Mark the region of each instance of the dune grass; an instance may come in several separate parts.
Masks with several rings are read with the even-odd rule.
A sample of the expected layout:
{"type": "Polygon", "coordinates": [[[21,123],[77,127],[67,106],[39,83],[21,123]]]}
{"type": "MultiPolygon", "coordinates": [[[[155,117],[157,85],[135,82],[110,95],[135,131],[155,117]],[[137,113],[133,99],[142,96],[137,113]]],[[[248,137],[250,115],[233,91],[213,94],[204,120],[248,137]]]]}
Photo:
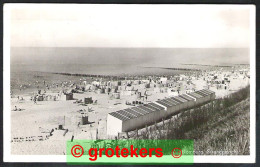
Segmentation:
{"type": "Polygon", "coordinates": [[[172,119],[163,125],[159,126],[157,125],[151,126],[144,132],[143,132],[139,138],[147,138],[151,139],[155,138],[160,139],[194,139],[194,146],[195,154],[224,155],[249,155],[250,139],[249,141],[250,104],[249,100],[250,92],[250,85],[221,99],[217,99],[206,105],[195,108],[182,113],[179,117],[174,120],[172,119]]]}

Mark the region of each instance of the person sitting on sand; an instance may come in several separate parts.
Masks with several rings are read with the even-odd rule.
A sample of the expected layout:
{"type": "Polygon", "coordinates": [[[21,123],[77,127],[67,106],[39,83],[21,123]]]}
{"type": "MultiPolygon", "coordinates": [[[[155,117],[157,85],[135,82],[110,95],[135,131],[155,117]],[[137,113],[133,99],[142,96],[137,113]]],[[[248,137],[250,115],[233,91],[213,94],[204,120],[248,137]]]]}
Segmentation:
{"type": "Polygon", "coordinates": [[[21,109],[19,107],[18,109],[16,105],[14,111],[21,111],[21,109]]]}

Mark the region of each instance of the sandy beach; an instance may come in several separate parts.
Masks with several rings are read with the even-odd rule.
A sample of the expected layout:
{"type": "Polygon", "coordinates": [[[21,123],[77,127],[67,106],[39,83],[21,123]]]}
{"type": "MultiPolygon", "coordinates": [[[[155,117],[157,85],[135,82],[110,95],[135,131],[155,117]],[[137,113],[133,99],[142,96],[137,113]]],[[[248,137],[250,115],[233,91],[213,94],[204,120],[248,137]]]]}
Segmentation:
{"type": "MultiPolygon", "coordinates": [[[[119,99],[113,97],[112,93],[100,93],[95,90],[87,91],[80,93],[73,93],[73,100],[64,100],[57,98],[57,101],[37,101],[36,105],[31,98],[36,92],[37,88],[23,88],[22,90],[16,89],[12,95],[11,102],[11,136],[12,154],[56,154],[61,155],[65,153],[66,142],[72,139],[107,139],[106,130],[106,118],[108,113],[128,108],[131,107],[125,103],[138,100],[138,95],[133,92],[129,95],[125,95],[121,89],[117,92],[121,92],[119,99]],[[76,101],[82,100],[83,102],[85,97],[91,97],[97,103],[89,104],[76,103],[76,101]],[[89,123],[85,125],[79,125],[82,115],[87,116],[89,123]],[[13,111],[16,107],[21,111],[13,111]],[[62,129],[59,129],[59,125],[62,125],[62,129]]],[[[219,88],[214,84],[209,85],[208,78],[209,76],[202,73],[197,77],[190,76],[175,82],[184,85],[180,93],[184,93],[188,91],[188,82],[192,83],[192,89],[197,90],[208,88],[216,93],[216,97],[221,98],[246,86],[249,84],[249,78],[244,75],[237,77],[239,73],[233,74],[229,72],[221,72],[223,76],[228,74],[229,78],[228,88],[219,88]]],[[[155,87],[145,88],[145,83],[140,82],[139,84],[133,85],[135,90],[144,91],[148,94],[147,99],[140,100],[144,103],[151,102],[168,97],[173,95],[170,87],[163,87],[158,90],[155,87]]],[[[77,83],[82,85],[83,81],[82,77],[69,76],[64,78],[60,77],[59,82],[60,83],[68,81],[75,84],[74,88],[77,83]]],[[[44,90],[46,95],[58,97],[60,92],[65,87],[58,86],[44,90]]],[[[31,78],[31,82],[33,80],[43,87],[43,82],[46,78],[47,77],[40,79],[31,78]]],[[[52,83],[52,85],[57,85],[58,81],[53,79],[53,75],[46,82],[52,83]]],[[[96,82],[95,78],[87,80],[88,83],[96,82]]],[[[44,72],[40,74],[44,77],[44,72]]],[[[59,76],[57,73],[55,76],[59,76]]]]}

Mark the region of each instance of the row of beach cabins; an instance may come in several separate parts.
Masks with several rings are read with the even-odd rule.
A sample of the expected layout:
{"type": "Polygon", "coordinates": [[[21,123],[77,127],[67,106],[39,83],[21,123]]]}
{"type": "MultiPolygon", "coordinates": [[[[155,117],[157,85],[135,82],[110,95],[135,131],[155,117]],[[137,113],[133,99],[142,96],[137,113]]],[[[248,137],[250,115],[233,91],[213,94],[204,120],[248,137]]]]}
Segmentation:
{"type": "Polygon", "coordinates": [[[136,107],[133,107],[109,113],[107,117],[107,135],[112,137],[116,136],[120,133],[124,132],[128,132],[145,127],[146,126],[154,124],[155,122],[159,122],[163,120],[180,112],[211,101],[215,99],[216,95],[213,91],[207,89],[203,89],[195,92],[184,94],[177,96],[167,98],[150,103],[141,105],[136,107]]]}

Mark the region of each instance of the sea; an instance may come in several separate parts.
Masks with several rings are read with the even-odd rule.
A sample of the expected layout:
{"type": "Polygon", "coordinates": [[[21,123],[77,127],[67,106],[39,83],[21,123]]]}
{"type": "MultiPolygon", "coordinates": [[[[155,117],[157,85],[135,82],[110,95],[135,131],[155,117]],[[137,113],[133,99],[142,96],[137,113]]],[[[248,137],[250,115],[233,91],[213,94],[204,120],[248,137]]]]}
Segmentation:
{"type": "Polygon", "coordinates": [[[221,65],[244,64],[249,64],[249,49],[245,48],[88,48],[54,47],[11,47],[11,72],[22,72],[26,71],[58,73],[84,74],[95,75],[163,75],[183,73],[182,70],[173,70],[177,68],[194,69],[204,69],[208,67],[203,65],[221,65]]]}

